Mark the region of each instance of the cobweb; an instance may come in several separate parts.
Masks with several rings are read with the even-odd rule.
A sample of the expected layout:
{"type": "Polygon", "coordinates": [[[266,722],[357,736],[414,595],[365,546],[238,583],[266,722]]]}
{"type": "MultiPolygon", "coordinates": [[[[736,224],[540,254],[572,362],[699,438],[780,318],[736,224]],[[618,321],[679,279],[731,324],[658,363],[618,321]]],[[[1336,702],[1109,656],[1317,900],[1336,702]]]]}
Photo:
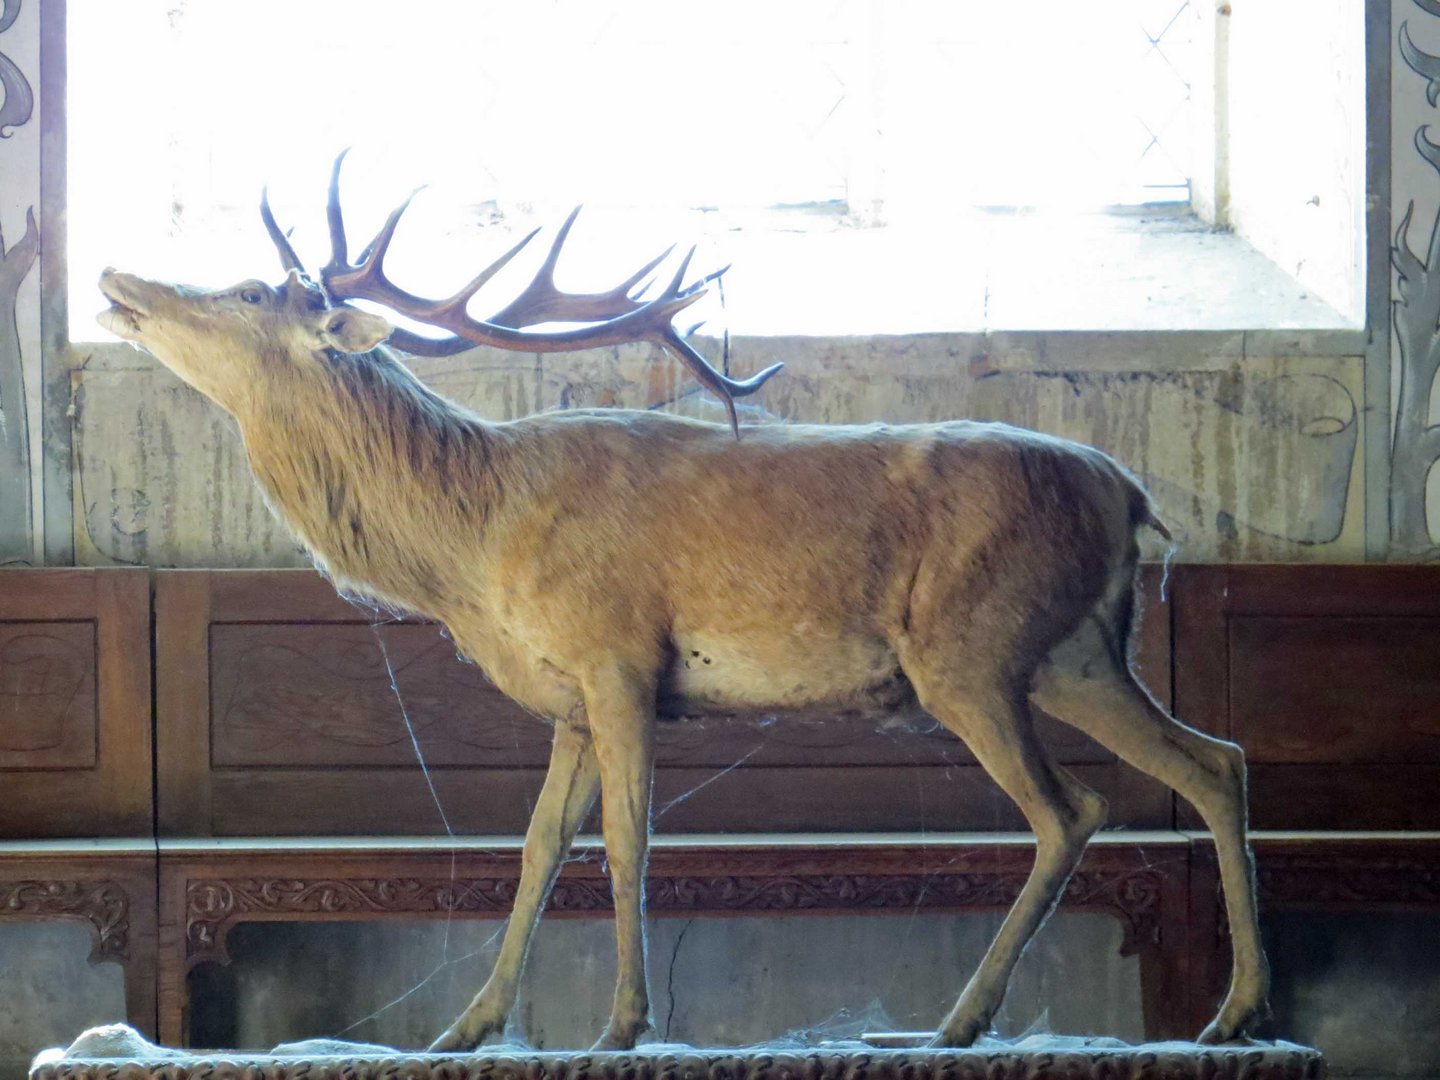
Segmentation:
{"type": "MultiPolygon", "coordinates": [[[[869,1031],[934,1030],[981,957],[1004,913],[957,913],[925,909],[923,886],[914,906],[903,912],[808,917],[796,915],[651,919],[647,927],[653,1028],[647,1041],[794,1049],[853,1041],[869,1031]]],[[[430,961],[386,966],[393,957],[395,925],[374,926],[369,936],[354,924],[335,924],[333,943],[350,934],[358,952],[378,948],[377,960],[360,965],[363,986],[338,998],[360,1008],[319,1021],[333,1038],[413,1045],[439,1034],[484,982],[504,931],[504,920],[455,919],[447,906],[445,918],[407,936],[401,947],[433,951],[430,961]],[[414,973],[398,983],[390,971],[414,973]]],[[[998,1031],[1020,1038],[1049,1031],[1052,1007],[1061,1008],[1061,1021],[1074,1029],[1076,987],[1089,987],[1085,997],[1104,1004],[1084,1028],[1140,1038],[1137,959],[1117,960],[1119,924],[1105,915],[1063,915],[1042,931],[1018,967],[996,1025],[998,1031]]],[[[587,1046],[603,1026],[614,978],[612,920],[542,920],[503,1046],[554,1048],[587,1046]]],[[[931,802],[959,783],[960,742],[939,751],[947,779],[938,789],[921,778],[936,761],[936,740],[919,738],[912,725],[881,725],[873,735],[903,748],[915,779],[910,798],[920,836],[933,835],[931,802]]],[[[449,895],[458,895],[459,844],[387,648],[384,629],[398,620],[367,603],[373,633],[439,827],[449,842],[449,895]]],[[[763,739],[694,785],[655,807],[657,821],[675,806],[744,765],[763,749],[763,739]]],[[[990,826],[996,832],[1014,831],[1014,821],[991,799],[990,826]]],[[[927,853],[918,869],[923,881],[945,867],[924,862],[944,855],[927,853]]]]}

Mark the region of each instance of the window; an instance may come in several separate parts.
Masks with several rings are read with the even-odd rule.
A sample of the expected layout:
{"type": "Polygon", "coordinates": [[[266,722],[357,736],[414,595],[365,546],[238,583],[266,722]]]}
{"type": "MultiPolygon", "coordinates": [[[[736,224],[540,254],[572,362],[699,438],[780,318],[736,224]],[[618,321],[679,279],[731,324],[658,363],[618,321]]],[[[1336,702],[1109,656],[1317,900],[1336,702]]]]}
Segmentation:
{"type": "MultiPolygon", "coordinates": [[[[1002,3],[948,0],[735,0],[723,6],[667,2],[417,3],[178,0],[70,0],[70,259],[74,289],[86,290],[103,264],[218,285],[275,266],[254,211],[263,184],[307,257],[321,258],[324,179],[336,150],[353,146],[343,192],[355,242],[418,182],[435,185],[415,206],[391,257],[395,275],[419,292],[445,293],[535,223],[555,223],[577,201],[589,207],[562,266],[577,288],[613,281],[672,239],[701,239],[710,262],[738,261],[727,319],[743,331],[845,333],[1035,325],[1030,284],[1009,281],[1035,250],[1105,264],[1122,259],[1136,229],[1164,234],[1140,255],[1165,260],[1177,237],[1206,233],[1188,214],[1196,168],[1215,158],[1193,136],[1215,137],[1204,116],[1214,19],[1191,0],[1139,0],[1091,6],[1060,0],[1002,3]],[[1075,213],[1119,205],[1147,209],[1105,219],[1075,213]]],[[[73,303],[76,336],[93,338],[87,302],[73,303]]],[[[1325,318],[1301,303],[1300,320],[1325,318]]]]}

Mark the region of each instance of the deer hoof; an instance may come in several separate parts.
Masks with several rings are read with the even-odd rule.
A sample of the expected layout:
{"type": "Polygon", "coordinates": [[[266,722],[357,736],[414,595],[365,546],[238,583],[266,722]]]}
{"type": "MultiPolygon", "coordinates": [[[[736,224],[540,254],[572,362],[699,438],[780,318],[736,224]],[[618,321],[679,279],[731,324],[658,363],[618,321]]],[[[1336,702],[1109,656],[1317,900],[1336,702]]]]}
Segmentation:
{"type": "Polygon", "coordinates": [[[972,1018],[960,1018],[947,1022],[930,1043],[930,1048],[968,1048],[989,1030],[989,1021],[978,1017],[972,1018]]]}
{"type": "Polygon", "coordinates": [[[1268,1004],[1262,1000],[1254,1003],[1237,1003],[1228,998],[1218,1014],[1198,1037],[1197,1042],[1208,1045],[1245,1041],[1252,1031],[1269,1016],[1268,1004]]]}
{"type": "Polygon", "coordinates": [[[467,1052],[473,1050],[491,1035],[501,1031],[504,1025],[504,1020],[489,1020],[479,1017],[472,1019],[467,1012],[458,1019],[429,1046],[427,1053],[446,1053],[467,1052]]]}
{"type": "Polygon", "coordinates": [[[634,1049],[640,1035],[650,1027],[648,1020],[642,1019],[632,1022],[620,1022],[612,1019],[598,1040],[592,1047],[592,1051],[625,1051],[634,1049]]]}

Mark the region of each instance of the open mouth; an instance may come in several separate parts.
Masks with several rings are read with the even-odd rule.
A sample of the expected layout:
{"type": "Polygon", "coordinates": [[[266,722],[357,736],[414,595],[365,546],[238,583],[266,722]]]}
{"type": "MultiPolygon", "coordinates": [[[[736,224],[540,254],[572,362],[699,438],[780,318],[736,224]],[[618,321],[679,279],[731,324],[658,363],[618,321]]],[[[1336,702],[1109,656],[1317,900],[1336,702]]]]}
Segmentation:
{"type": "Polygon", "coordinates": [[[145,313],[125,291],[122,276],[108,270],[101,278],[99,285],[101,291],[110,303],[110,307],[98,314],[97,321],[102,327],[120,337],[133,340],[140,334],[145,313]]]}

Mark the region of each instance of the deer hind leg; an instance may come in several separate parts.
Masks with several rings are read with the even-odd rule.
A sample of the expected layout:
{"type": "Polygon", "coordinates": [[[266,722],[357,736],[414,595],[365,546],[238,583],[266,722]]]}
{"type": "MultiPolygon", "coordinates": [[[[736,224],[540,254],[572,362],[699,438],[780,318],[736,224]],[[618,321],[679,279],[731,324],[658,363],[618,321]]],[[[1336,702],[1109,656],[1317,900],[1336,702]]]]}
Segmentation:
{"type": "Polygon", "coordinates": [[[1241,1037],[1268,1014],[1268,967],[1261,943],[1256,906],[1253,862],[1248,849],[1244,754],[1238,745],[1207,736],[1179,722],[1159,706],[1132,672],[1123,652],[1129,626],[1128,595],[1115,619],[1091,619],[1055,650],[1038,672],[1032,699],[1049,713],[1085,732],[1131,765],[1157,778],[1193,804],[1214,836],[1233,947],[1231,983],[1221,1010],[1200,1036],[1201,1042],[1222,1042],[1241,1037]]]}
{"type": "Polygon", "coordinates": [[[1032,871],[981,962],[935,1037],[934,1045],[965,1047],[987,1031],[1000,1004],[1017,960],[1058,901],[1092,834],[1105,822],[1106,801],[1054,762],[1034,732],[1032,716],[1021,690],[1000,683],[980,688],[946,679],[928,680],[911,675],[922,703],[929,712],[964,740],[986,771],[1018,805],[1037,836],[1037,851],[1032,871]]]}
{"type": "Polygon", "coordinates": [[[491,1035],[501,1032],[513,1008],[530,940],[562,861],[599,791],[599,771],[588,731],[568,723],[557,724],[547,775],[528,826],[523,848],[521,876],[502,946],[490,978],[461,1016],[431,1046],[432,1053],[473,1049],[491,1035]]]}

